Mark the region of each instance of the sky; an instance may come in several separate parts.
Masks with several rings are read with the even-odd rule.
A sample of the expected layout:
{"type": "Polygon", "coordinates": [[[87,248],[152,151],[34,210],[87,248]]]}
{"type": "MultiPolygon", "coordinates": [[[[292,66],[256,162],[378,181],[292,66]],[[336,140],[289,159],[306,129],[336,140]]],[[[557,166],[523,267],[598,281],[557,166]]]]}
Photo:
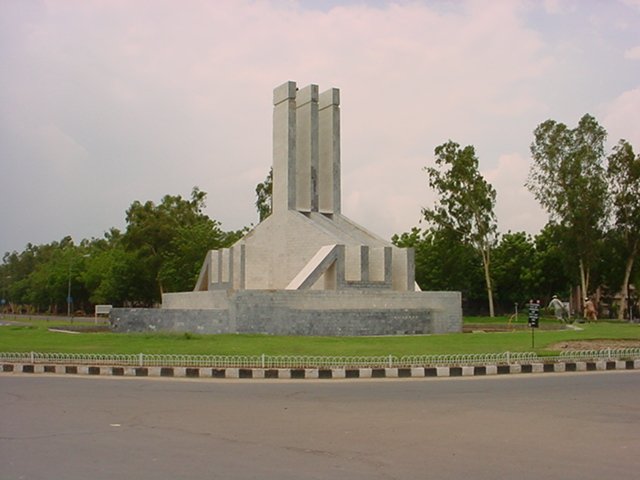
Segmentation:
{"type": "Polygon", "coordinates": [[[85,238],[101,238],[111,227],[126,229],[125,212],[134,200],[159,202],[165,194],[188,196],[195,185],[207,193],[207,214],[229,231],[256,224],[255,185],[264,180],[272,163],[272,90],[286,81],[341,89],[342,213],[385,239],[419,225],[422,207],[431,207],[436,199],[423,168],[434,165],[434,148],[450,140],[475,147],[481,173],[497,191],[498,230],[537,233],[549,218],[524,186],[531,163],[529,148],[535,127],[549,118],[573,128],[585,113],[593,115],[608,132],[608,149],[624,137],[640,152],[640,0],[407,1],[217,0],[0,0],[0,253],[23,250],[27,243],[45,244],[70,235],[77,243],[85,238]]]}

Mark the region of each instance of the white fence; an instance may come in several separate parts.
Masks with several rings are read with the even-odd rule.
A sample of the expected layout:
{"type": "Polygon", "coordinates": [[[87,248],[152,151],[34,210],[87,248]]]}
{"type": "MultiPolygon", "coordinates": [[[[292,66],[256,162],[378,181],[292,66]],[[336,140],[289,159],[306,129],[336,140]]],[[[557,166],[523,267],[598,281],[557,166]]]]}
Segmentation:
{"type": "Polygon", "coordinates": [[[261,355],[250,356],[236,355],[182,355],[160,354],[75,354],[28,352],[0,352],[0,362],[11,363],[95,365],[151,367],[149,366],[176,367],[248,368],[276,369],[281,368],[395,368],[452,366],[497,365],[609,360],[631,360],[640,359],[640,348],[628,348],[563,352],[560,356],[540,356],[531,352],[512,352],[481,354],[417,355],[399,357],[394,355],[378,356],[313,356],[261,355]]]}

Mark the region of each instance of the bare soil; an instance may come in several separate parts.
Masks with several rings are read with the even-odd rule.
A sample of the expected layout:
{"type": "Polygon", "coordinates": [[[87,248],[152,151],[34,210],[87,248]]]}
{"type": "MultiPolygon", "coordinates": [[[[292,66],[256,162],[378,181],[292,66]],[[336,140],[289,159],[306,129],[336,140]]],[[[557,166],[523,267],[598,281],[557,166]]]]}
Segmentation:
{"type": "Polygon", "coordinates": [[[597,339],[595,340],[565,341],[556,343],[548,346],[548,350],[558,350],[562,351],[579,350],[597,350],[610,348],[614,349],[627,348],[640,348],[640,339],[636,340],[597,339]]]}

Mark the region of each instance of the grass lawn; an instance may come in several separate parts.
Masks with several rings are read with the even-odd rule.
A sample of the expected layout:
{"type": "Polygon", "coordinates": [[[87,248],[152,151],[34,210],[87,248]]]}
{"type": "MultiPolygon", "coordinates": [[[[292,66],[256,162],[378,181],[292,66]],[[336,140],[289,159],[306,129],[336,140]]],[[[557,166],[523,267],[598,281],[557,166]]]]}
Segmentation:
{"type": "MultiPolygon", "coordinates": [[[[535,331],[535,349],[531,349],[531,331],[526,328],[516,331],[493,333],[466,333],[435,335],[359,337],[300,337],[257,335],[210,335],[155,333],[118,334],[109,332],[69,334],[49,331],[49,328],[63,328],[70,324],[64,319],[47,321],[39,320],[19,319],[24,325],[0,326],[0,352],[12,352],[109,353],[116,354],[141,353],[231,355],[342,355],[346,356],[413,355],[534,351],[540,354],[552,353],[547,347],[560,341],[610,339],[640,340],[640,326],[636,324],[605,322],[578,325],[583,331],[546,329],[558,325],[551,319],[542,319],[541,328],[535,331]]],[[[506,316],[492,319],[476,317],[465,318],[465,325],[504,326],[508,323],[506,316]]],[[[517,325],[526,325],[526,319],[523,315],[517,325]]],[[[93,325],[89,322],[80,325],[93,325]]]]}

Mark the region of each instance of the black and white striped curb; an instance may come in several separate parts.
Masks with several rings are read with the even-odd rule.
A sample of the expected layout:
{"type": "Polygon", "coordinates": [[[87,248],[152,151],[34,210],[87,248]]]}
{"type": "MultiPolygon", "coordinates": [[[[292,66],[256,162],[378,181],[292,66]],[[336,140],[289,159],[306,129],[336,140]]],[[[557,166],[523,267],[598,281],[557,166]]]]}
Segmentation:
{"type": "Polygon", "coordinates": [[[483,376],[513,374],[575,372],[626,370],[640,369],[640,359],[634,360],[605,360],[545,363],[530,363],[502,365],[387,368],[284,368],[278,369],[244,368],[178,367],[147,367],[74,365],[17,363],[3,363],[0,374],[24,373],[29,374],[53,374],[140,377],[173,377],[227,379],[345,379],[368,378],[418,378],[483,376]]]}

